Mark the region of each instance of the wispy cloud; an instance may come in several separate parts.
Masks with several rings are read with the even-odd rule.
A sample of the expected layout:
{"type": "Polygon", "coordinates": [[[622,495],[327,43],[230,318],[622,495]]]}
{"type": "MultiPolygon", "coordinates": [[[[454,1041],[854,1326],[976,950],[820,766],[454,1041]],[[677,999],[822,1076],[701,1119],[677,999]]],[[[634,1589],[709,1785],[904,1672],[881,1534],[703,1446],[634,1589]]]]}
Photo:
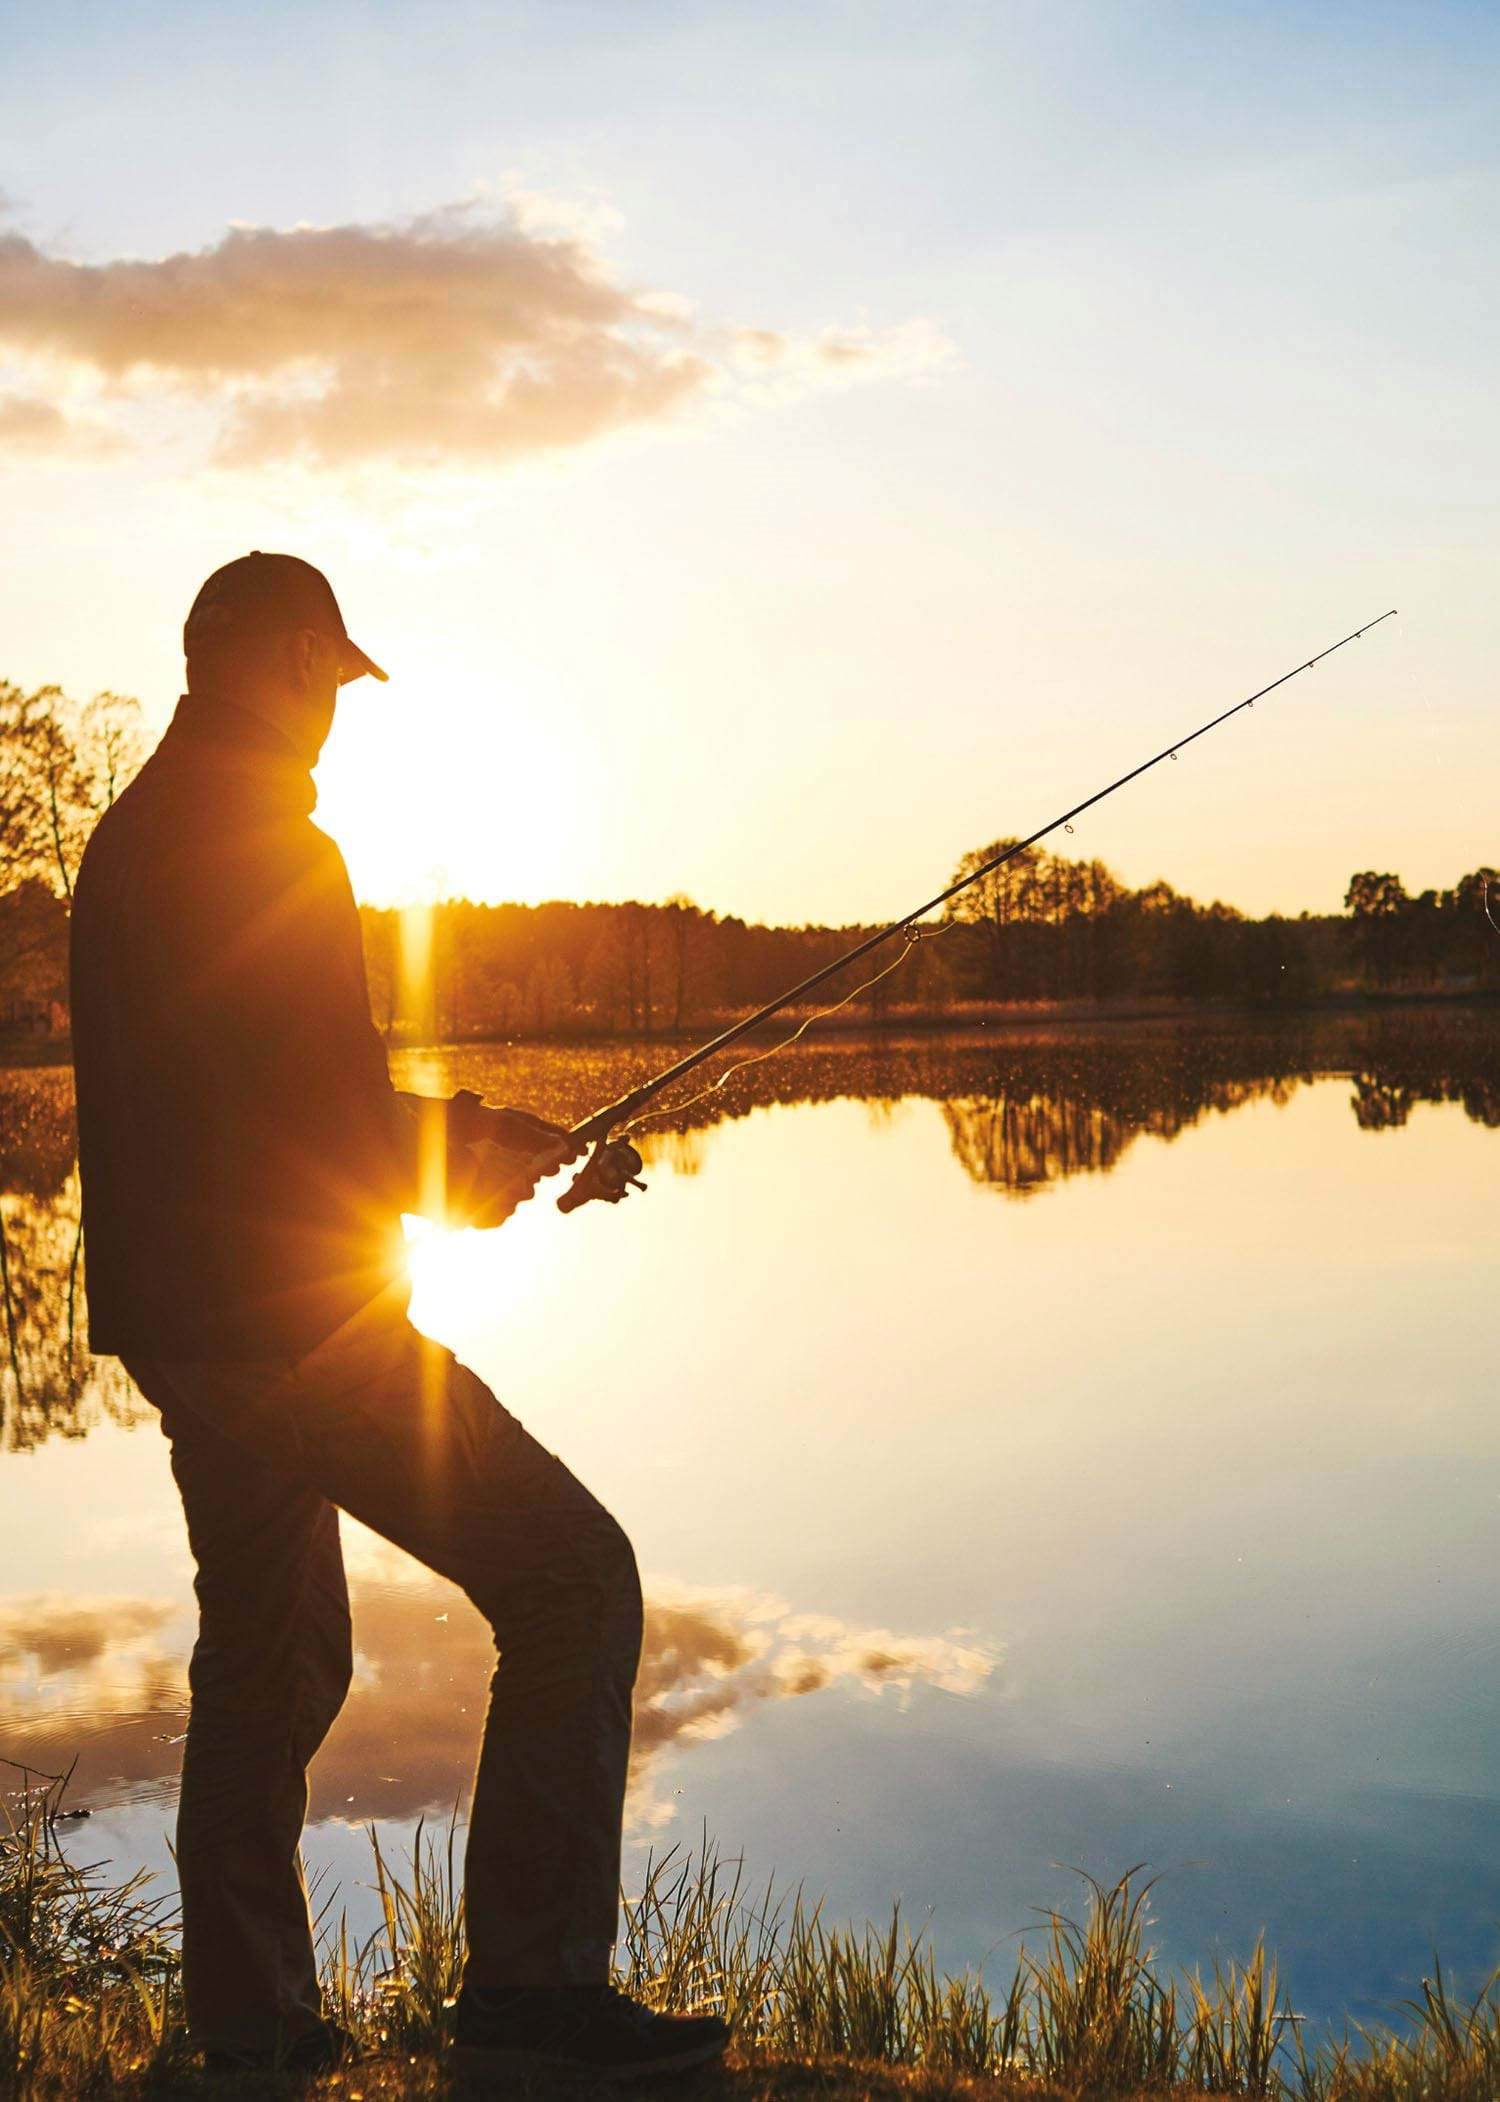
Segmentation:
{"type": "Polygon", "coordinates": [[[108,411],[134,399],[210,405],[216,419],[215,457],[240,467],[294,459],[328,466],[378,459],[419,464],[489,464],[582,445],[624,428],[665,422],[693,400],[743,386],[775,396],[854,378],[909,376],[943,361],[951,348],[929,323],[913,322],[882,332],[862,324],[801,339],[774,330],[702,327],[682,295],[622,284],[591,243],[605,215],[546,210],[539,199],[521,195],[500,207],[476,199],[401,222],[281,228],[234,226],[207,248],[155,258],[78,262],[12,232],[0,237],[0,355],[30,386],[0,402],[0,445],[77,450],[108,432],[70,419],[54,396],[88,394],[108,411]]]}
{"type": "Polygon", "coordinates": [[[850,326],[827,326],[810,335],[798,336],[766,328],[739,328],[725,338],[725,361],[736,382],[753,398],[790,399],[829,386],[844,386],[875,380],[913,380],[925,378],[957,360],[956,346],[930,319],[918,318],[880,329],[863,320],[850,326]]]}
{"type": "Polygon", "coordinates": [[[97,457],[126,450],[126,442],[119,434],[87,418],[69,417],[53,402],[32,394],[0,393],[0,450],[35,453],[61,453],[97,457]]]}

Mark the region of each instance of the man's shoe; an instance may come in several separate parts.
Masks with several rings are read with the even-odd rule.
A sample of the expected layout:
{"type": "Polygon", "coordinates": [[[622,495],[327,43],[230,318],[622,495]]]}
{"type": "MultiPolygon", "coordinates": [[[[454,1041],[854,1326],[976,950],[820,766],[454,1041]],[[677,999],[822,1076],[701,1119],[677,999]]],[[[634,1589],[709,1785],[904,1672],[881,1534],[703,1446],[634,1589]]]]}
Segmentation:
{"type": "Polygon", "coordinates": [[[356,2061],[361,2054],[352,2034],[338,2025],[325,2020],[320,2028],[305,2033],[292,2044],[280,2060],[281,2069],[297,2075],[322,2073],[356,2061]]]}
{"type": "Polygon", "coordinates": [[[353,2035],[336,2024],[326,2021],[298,2036],[278,2053],[258,2053],[208,2050],[204,2055],[205,2069],[214,2076],[274,2072],[296,2077],[310,2077],[355,2060],[359,2054],[353,2035]]]}
{"type": "Polygon", "coordinates": [[[716,2015],[675,2015],[656,2013],[610,1985],[545,1989],[465,1989],[459,2003],[452,2053],[459,2070],[516,2069],[524,2065],[585,2070],[616,2080],[668,2075],[704,2066],[721,2057],[730,2038],[729,2025],[716,2015]]]}

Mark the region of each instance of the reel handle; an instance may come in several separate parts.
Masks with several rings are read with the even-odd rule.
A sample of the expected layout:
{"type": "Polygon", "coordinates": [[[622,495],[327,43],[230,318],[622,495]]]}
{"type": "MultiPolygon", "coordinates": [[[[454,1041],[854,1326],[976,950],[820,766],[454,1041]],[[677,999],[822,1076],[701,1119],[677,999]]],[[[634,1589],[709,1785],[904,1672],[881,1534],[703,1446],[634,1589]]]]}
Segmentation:
{"type": "Polygon", "coordinates": [[[556,1201],[559,1212],[568,1213],[593,1200],[614,1204],[623,1200],[632,1188],[644,1191],[647,1185],[639,1176],[644,1162],[635,1147],[625,1138],[610,1139],[607,1135],[597,1140],[593,1151],[568,1188],[556,1201]]]}

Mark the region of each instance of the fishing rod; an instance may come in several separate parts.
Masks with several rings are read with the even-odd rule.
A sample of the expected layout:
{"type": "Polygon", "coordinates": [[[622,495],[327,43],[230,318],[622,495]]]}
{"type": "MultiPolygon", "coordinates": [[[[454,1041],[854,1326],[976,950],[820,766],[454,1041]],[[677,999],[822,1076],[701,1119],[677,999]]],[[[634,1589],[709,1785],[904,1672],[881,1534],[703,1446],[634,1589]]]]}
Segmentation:
{"type": "Polygon", "coordinates": [[[627,1139],[610,1136],[662,1092],[863,957],[900,935],[914,942],[920,921],[963,891],[1166,760],[1175,760],[1181,750],[1397,613],[1392,608],[1275,679],[961,877],[924,904],[887,925],[652,1078],[572,1127],[571,1138],[595,1149],[566,1192],[557,1200],[560,1211],[570,1211],[589,1201],[619,1202],[632,1187],[645,1188],[637,1179],[642,1159],[627,1139]]]}

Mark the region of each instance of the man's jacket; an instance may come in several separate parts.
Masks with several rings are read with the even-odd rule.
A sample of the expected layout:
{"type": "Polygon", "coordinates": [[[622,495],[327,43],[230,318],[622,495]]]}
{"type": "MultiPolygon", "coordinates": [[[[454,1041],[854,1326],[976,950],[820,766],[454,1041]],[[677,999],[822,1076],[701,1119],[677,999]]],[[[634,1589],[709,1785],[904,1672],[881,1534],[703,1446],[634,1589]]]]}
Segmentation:
{"type": "Polygon", "coordinates": [[[359,1312],[404,1312],[407,1294],[399,1213],[412,1205],[412,1122],[390,1084],[383,1045],[370,1017],[358,915],[341,855],[309,818],[316,795],[308,768],[272,725],[219,701],[186,696],[153,757],[102,819],[84,855],[73,899],[71,995],[91,1348],[99,1352],[185,1359],[297,1357],[359,1312]]]}

